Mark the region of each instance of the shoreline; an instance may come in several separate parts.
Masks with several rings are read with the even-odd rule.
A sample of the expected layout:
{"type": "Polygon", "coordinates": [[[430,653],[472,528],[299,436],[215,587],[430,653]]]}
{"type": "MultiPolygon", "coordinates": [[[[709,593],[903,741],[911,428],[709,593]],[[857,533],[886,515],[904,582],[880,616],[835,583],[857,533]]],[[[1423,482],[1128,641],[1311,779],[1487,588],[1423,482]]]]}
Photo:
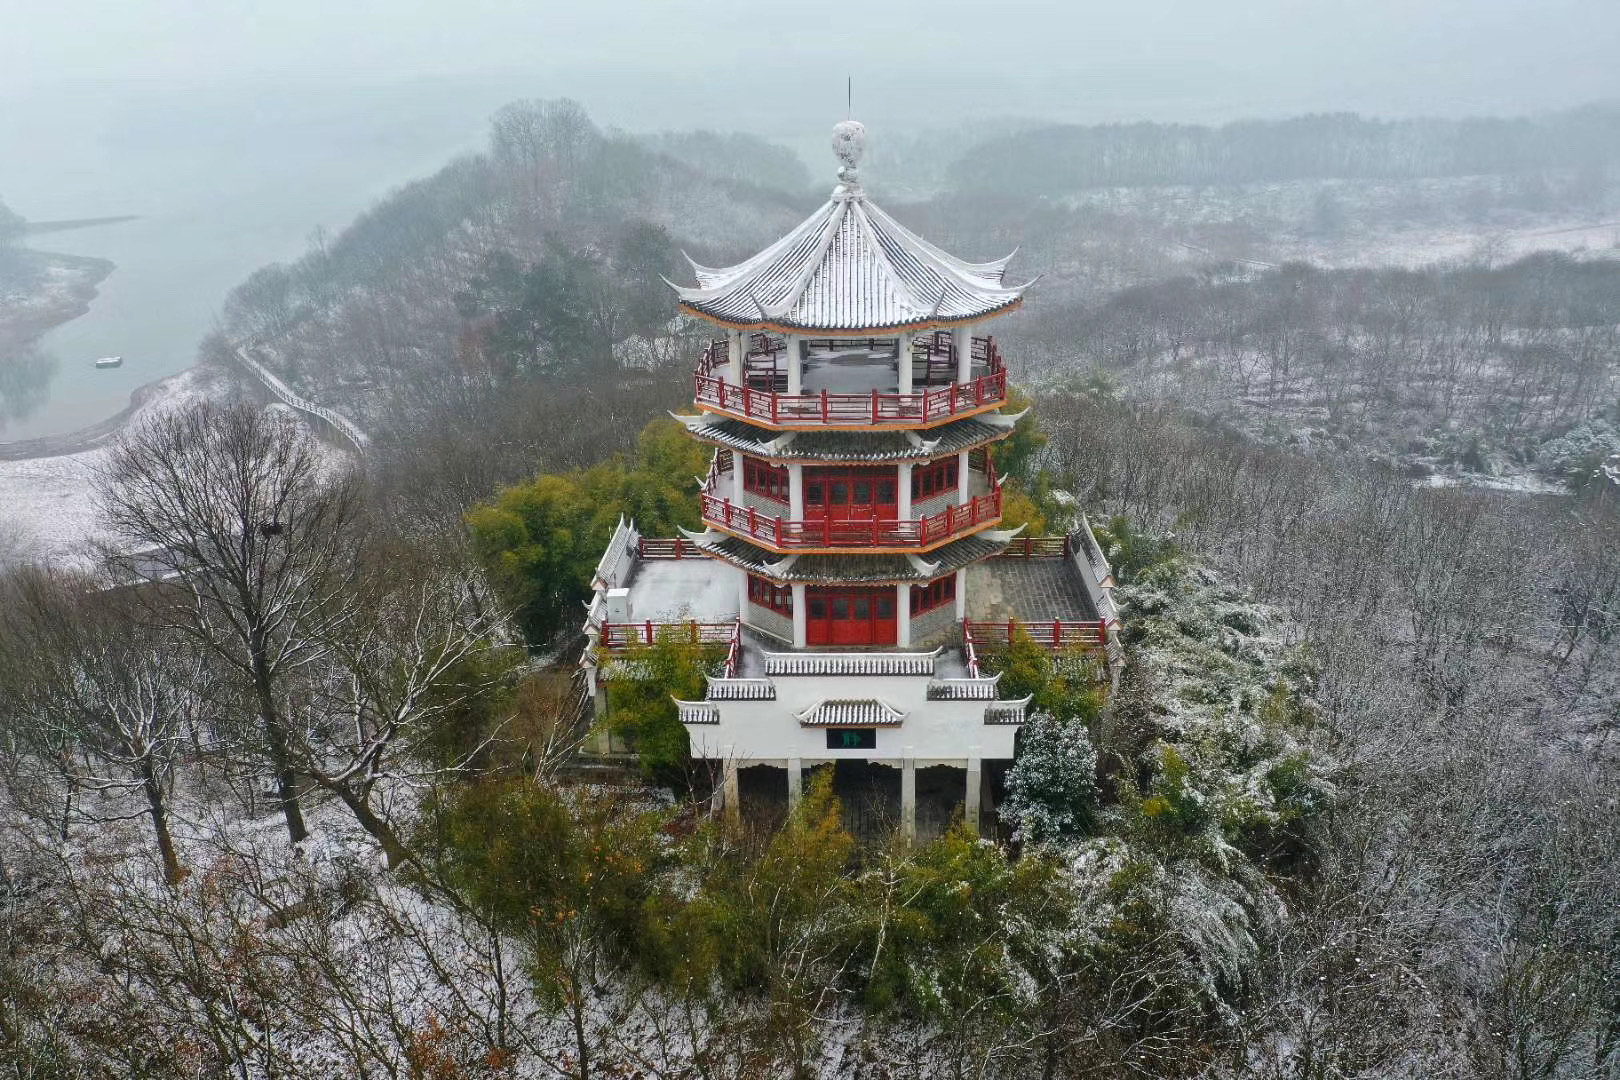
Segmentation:
{"type": "Polygon", "coordinates": [[[72,455],[97,448],[119,432],[142,407],[162,394],[165,385],[173,380],[194,375],[195,366],[140,386],[132,391],[127,406],[111,417],[68,433],[0,443],[0,461],[20,461],[72,455]]]}
{"type": "Polygon", "coordinates": [[[0,319],[0,349],[11,347],[20,352],[33,344],[47,332],[88,313],[99,292],[99,287],[116,269],[116,263],[104,258],[43,251],[31,248],[19,248],[15,250],[35,257],[47,266],[58,266],[88,272],[64,290],[61,296],[49,301],[38,310],[27,310],[12,320],[0,319]]]}
{"type": "MultiPolygon", "coordinates": [[[[40,308],[29,310],[10,321],[0,320],[0,350],[13,348],[19,353],[31,347],[45,334],[88,313],[99,292],[99,286],[116,270],[116,263],[104,258],[19,248],[48,267],[65,267],[85,272],[56,298],[40,308]]],[[[94,448],[121,428],[136,410],[156,396],[165,378],[135,388],[126,407],[111,417],[64,434],[20,440],[0,440],[0,461],[13,461],[60,456],[94,448]]]]}

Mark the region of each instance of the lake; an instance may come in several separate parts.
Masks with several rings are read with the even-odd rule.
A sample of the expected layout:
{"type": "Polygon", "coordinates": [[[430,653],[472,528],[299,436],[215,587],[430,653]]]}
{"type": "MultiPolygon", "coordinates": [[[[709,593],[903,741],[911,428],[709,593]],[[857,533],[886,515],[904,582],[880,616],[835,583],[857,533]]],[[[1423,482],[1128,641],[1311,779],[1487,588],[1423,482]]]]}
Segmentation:
{"type": "Polygon", "coordinates": [[[146,90],[126,85],[103,93],[81,86],[54,96],[0,99],[0,196],[15,211],[34,221],[135,214],[137,221],[32,236],[33,248],[106,258],[117,264],[86,315],[50,330],[39,344],[57,363],[43,402],[33,413],[0,429],[0,442],[69,433],[121,411],[135,388],[190,367],[230,288],[266,262],[297,258],[316,226],[335,232],[393,186],[435,169],[456,153],[477,147],[499,95],[457,95],[453,105],[424,99],[423,88],[333,97],[295,90],[189,93],[172,87],[146,90]],[[123,355],[122,368],[94,370],[96,357],[123,355]]]}

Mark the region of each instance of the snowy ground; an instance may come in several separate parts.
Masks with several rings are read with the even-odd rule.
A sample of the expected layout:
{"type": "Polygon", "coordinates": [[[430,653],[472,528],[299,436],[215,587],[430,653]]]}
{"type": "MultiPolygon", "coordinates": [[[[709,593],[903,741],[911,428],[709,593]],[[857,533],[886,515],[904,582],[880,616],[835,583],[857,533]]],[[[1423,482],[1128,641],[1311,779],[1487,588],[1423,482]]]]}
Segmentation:
{"type": "MultiPolygon", "coordinates": [[[[92,543],[108,539],[99,528],[92,494],[93,476],[109,451],[105,447],[74,454],[0,462],[0,566],[9,560],[38,560],[54,566],[88,566],[92,543]]],[[[207,385],[195,368],[162,381],[156,393],[130,417],[130,424],[227,392],[207,385]]],[[[340,449],[328,448],[333,468],[348,457],[340,449]]],[[[277,404],[273,407],[303,420],[296,411],[277,404]]]]}

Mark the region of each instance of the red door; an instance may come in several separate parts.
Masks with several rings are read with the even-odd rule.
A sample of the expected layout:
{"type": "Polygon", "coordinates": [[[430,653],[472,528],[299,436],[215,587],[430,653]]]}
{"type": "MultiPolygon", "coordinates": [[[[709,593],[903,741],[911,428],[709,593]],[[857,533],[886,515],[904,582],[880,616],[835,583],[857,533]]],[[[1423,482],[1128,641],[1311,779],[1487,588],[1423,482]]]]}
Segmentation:
{"type": "Polygon", "coordinates": [[[896,521],[898,511],[896,470],[883,468],[862,468],[835,470],[805,470],[805,515],[807,520],[823,524],[824,530],[820,535],[828,543],[886,542],[885,530],[873,530],[868,523],[896,521]]]}
{"type": "Polygon", "coordinates": [[[895,589],[872,588],[848,590],[807,589],[807,643],[811,645],[892,645],[898,639],[895,589]]]}

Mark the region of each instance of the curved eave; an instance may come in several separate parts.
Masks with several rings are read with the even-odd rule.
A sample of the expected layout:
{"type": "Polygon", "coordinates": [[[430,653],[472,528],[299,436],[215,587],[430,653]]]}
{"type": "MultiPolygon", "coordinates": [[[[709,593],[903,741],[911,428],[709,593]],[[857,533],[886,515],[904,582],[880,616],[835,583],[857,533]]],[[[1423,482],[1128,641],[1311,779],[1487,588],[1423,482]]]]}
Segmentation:
{"type": "Polygon", "coordinates": [[[933,328],[948,328],[973,324],[1010,313],[1023,305],[1022,293],[1005,303],[973,315],[948,317],[931,316],[904,322],[862,326],[825,327],[800,325],[781,320],[765,319],[747,321],[731,319],[705,310],[693,303],[683,299],[678,302],[679,311],[730,329],[749,331],[765,331],[802,336],[853,337],[880,336],[933,328]]]}
{"type": "MultiPolygon", "coordinates": [[[[954,456],[963,451],[976,450],[1010,438],[1015,428],[985,422],[982,416],[961,418],[952,422],[975,421],[978,429],[968,438],[954,439],[945,447],[938,438],[930,444],[895,450],[853,450],[845,454],[822,448],[804,449],[802,440],[796,440],[781,449],[772,445],[783,432],[710,411],[697,418],[689,414],[672,414],[696,440],[719,448],[741,452],[757,459],[786,463],[846,465],[867,462],[881,465],[928,462],[954,456]],[[761,433],[763,439],[751,441],[727,429],[726,424],[761,433]],[[704,423],[703,417],[725,418],[718,424],[704,423]]],[[[873,439],[873,433],[861,428],[848,429],[811,429],[817,439],[848,437],[850,441],[873,439]]]]}

